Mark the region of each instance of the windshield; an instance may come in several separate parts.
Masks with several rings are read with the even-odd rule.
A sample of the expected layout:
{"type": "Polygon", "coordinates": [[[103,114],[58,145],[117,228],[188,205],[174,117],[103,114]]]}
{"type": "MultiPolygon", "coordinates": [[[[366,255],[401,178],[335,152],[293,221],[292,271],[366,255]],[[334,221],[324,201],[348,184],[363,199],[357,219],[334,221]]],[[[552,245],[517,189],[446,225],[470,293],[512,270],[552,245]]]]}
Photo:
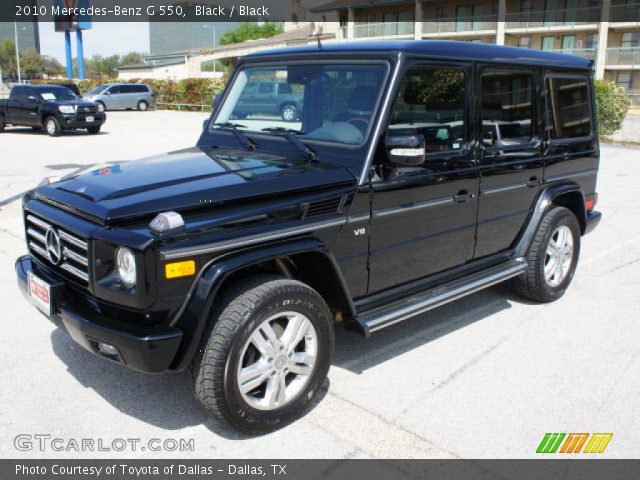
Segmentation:
{"type": "Polygon", "coordinates": [[[99,94],[105,91],[109,86],[110,85],[100,85],[98,86],[89,92],[87,93],[90,94],[99,94]]]}
{"type": "Polygon", "coordinates": [[[65,87],[51,87],[46,89],[39,89],[38,93],[44,101],[67,100],[74,100],[78,97],[69,89],[65,87]]]}
{"type": "Polygon", "coordinates": [[[387,71],[384,64],[352,65],[344,63],[326,64],[310,63],[273,67],[248,67],[239,72],[213,125],[232,124],[243,132],[250,131],[276,133],[288,132],[304,140],[316,140],[355,145],[361,144],[366,137],[387,71]]]}

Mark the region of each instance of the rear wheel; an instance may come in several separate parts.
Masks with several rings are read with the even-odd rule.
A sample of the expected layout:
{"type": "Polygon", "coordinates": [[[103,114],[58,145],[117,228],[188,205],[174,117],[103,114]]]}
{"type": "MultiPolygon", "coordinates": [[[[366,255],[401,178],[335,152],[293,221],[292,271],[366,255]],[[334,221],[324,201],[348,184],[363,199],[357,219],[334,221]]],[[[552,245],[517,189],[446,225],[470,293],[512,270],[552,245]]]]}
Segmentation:
{"type": "Polygon", "coordinates": [[[295,105],[289,104],[282,106],[281,113],[282,119],[288,122],[292,122],[296,120],[297,120],[298,114],[295,105]]]}
{"type": "Polygon", "coordinates": [[[580,227],[574,214],[569,210],[563,207],[554,207],[543,216],[527,255],[529,264],[524,273],[515,279],[516,290],[523,296],[539,302],[550,302],[558,299],[564,294],[572,279],[576,268],[580,250],[580,227]]]}
{"type": "Polygon", "coordinates": [[[62,132],[62,128],[60,124],[56,118],[50,115],[45,121],[45,127],[47,132],[50,136],[55,137],[59,136],[62,132]]]}
{"type": "Polygon", "coordinates": [[[145,101],[139,101],[137,105],[137,109],[140,111],[146,111],[148,108],[148,103],[145,101]]]}
{"type": "Polygon", "coordinates": [[[193,370],[196,396],[214,418],[236,429],[249,433],[260,433],[274,430],[301,416],[309,404],[319,392],[328,372],[334,339],[333,326],[327,305],[317,292],[306,285],[297,281],[275,276],[261,276],[247,282],[240,283],[223,295],[223,301],[210,318],[210,330],[193,362],[193,370]]]}

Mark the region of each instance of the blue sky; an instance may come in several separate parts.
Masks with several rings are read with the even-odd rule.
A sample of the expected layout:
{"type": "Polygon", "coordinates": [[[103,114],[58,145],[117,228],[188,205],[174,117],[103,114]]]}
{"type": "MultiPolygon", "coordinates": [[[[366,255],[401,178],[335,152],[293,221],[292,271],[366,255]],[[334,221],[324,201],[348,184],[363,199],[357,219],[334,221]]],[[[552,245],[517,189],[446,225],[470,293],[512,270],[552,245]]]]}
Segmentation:
{"type": "MultiPolygon", "coordinates": [[[[126,22],[118,23],[94,22],[91,30],[84,31],[84,58],[97,54],[105,56],[116,54],[124,54],[132,51],[149,52],[149,33],[148,22],[126,22]]],[[[40,41],[42,54],[54,57],[64,64],[65,55],[64,34],[55,32],[53,22],[42,22],[40,26],[40,41]]],[[[73,34],[72,47],[74,58],[76,55],[75,34],[73,34]]]]}

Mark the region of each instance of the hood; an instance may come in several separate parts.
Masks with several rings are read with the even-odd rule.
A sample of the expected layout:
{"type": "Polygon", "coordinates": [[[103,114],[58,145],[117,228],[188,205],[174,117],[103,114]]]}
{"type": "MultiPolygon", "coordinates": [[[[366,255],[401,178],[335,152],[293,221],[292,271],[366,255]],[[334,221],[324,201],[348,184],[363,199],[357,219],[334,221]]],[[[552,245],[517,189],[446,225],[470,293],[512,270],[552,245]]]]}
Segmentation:
{"type": "Polygon", "coordinates": [[[72,105],[72,106],[76,105],[79,107],[95,107],[98,105],[94,102],[91,102],[84,99],[74,99],[72,100],[59,100],[51,101],[51,103],[55,103],[57,105],[72,105]]]}
{"type": "Polygon", "coordinates": [[[206,149],[195,147],[143,159],[110,166],[42,187],[37,190],[38,198],[88,217],[103,224],[109,224],[171,210],[177,211],[215,205],[230,204],[266,197],[272,197],[300,191],[355,184],[355,178],[345,167],[305,162],[300,156],[289,157],[277,154],[228,149],[206,149]]]}

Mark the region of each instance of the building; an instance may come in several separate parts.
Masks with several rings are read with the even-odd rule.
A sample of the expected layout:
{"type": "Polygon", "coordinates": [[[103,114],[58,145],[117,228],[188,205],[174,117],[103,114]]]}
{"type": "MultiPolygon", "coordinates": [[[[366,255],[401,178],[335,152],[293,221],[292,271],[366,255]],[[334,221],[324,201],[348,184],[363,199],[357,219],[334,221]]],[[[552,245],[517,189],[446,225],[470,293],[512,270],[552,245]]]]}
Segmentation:
{"type": "MultiPolygon", "coordinates": [[[[17,29],[19,49],[21,52],[34,49],[40,53],[39,25],[36,20],[26,22],[0,22],[0,43],[7,39],[15,40],[15,30],[17,26],[17,29]]],[[[0,2],[0,18],[10,18],[14,16],[15,10],[15,4],[10,2],[0,2]]],[[[37,0],[26,0],[21,2],[22,5],[30,5],[37,6],[37,0]]]]}
{"type": "Polygon", "coordinates": [[[150,55],[155,56],[181,51],[187,51],[197,49],[209,48],[219,44],[220,37],[229,30],[233,30],[239,24],[231,22],[219,22],[215,23],[199,22],[149,22],[150,48],[150,55]]]}
{"type": "Polygon", "coordinates": [[[368,0],[336,0],[310,9],[309,18],[326,33],[333,35],[337,41],[372,39],[443,39],[490,43],[563,52],[592,59],[595,63],[595,78],[613,81],[631,91],[640,90],[640,0],[483,0],[451,2],[447,0],[376,0],[374,4],[368,0]]]}

